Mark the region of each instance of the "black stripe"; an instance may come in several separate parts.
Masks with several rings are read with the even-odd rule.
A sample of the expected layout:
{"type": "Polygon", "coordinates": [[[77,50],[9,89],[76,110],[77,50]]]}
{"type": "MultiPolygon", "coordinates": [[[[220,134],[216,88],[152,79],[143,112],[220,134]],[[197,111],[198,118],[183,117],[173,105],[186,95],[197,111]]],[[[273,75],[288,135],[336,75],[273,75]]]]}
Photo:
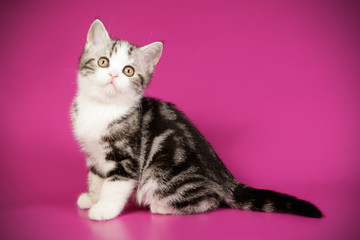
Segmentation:
{"type": "Polygon", "coordinates": [[[91,68],[93,67],[88,66],[86,66],[92,62],[92,61],[96,61],[94,60],[96,59],[92,58],[90,59],[81,66],[80,70],[87,69],[93,71],[95,71],[95,69],[91,68]]]}
{"type": "Polygon", "coordinates": [[[89,70],[94,71],[96,70],[88,66],[84,66],[80,69],[82,70],[86,69],[89,70]]]}
{"type": "Polygon", "coordinates": [[[105,178],[105,176],[103,175],[98,171],[97,170],[95,167],[96,166],[91,166],[90,169],[91,172],[96,175],[102,178],[105,178]]]}
{"type": "MultiPolygon", "coordinates": [[[[108,173],[107,176],[107,178],[112,178],[116,176],[119,179],[133,179],[137,178],[137,172],[134,172],[129,169],[127,169],[123,166],[120,164],[118,164],[116,168],[108,173]]],[[[133,169],[138,169],[138,166],[134,166],[133,169]]],[[[135,164],[135,161],[130,162],[133,164],[135,164]]]]}
{"type": "Polygon", "coordinates": [[[191,177],[193,178],[188,178],[184,180],[180,181],[182,180],[175,181],[175,183],[169,183],[167,187],[167,188],[162,190],[158,193],[160,198],[164,198],[176,193],[179,188],[183,186],[188,184],[195,183],[203,182],[205,180],[201,177],[191,177]]]}
{"type": "Polygon", "coordinates": [[[208,195],[204,195],[196,197],[191,199],[187,199],[182,201],[176,201],[169,203],[174,207],[180,209],[190,206],[195,206],[204,201],[205,200],[217,200],[218,202],[218,195],[214,194],[206,194],[208,195]]]}
{"type": "Polygon", "coordinates": [[[140,78],[140,82],[141,86],[144,86],[144,81],[145,83],[144,77],[140,74],[138,74],[139,78],[140,78]]]}
{"type": "Polygon", "coordinates": [[[128,153],[120,149],[115,146],[115,142],[113,143],[109,142],[110,147],[110,151],[106,153],[105,158],[105,159],[109,161],[113,161],[120,162],[126,160],[124,159],[129,159],[131,158],[128,153]]]}
{"type": "Polygon", "coordinates": [[[116,181],[129,180],[127,179],[117,175],[115,175],[111,177],[110,176],[109,181],[116,181]]]}
{"type": "Polygon", "coordinates": [[[117,52],[117,48],[115,48],[117,44],[117,41],[115,41],[111,48],[110,53],[110,58],[114,52],[115,50],[115,54],[117,52]]]}
{"type": "Polygon", "coordinates": [[[180,194],[185,198],[189,198],[193,196],[198,193],[202,192],[202,191],[207,189],[203,186],[194,186],[194,187],[187,189],[183,192],[180,194]]]}
{"type": "Polygon", "coordinates": [[[128,54],[130,57],[134,49],[134,46],[131,46],[128,51],[128,54]]]}
{"type": "Polygon", "coordinates": [[[92,58],[88,60],[84,65],[86,65],[95,60],[96,59],[92,58]]]}

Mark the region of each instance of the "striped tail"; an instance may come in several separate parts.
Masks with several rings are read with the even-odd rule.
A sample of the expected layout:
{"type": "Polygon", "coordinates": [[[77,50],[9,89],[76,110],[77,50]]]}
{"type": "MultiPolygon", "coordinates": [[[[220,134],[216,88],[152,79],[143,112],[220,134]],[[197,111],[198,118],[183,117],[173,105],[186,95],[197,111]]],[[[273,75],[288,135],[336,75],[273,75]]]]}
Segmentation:
{"type": "Polygon", "coordinates": [[[253,211],[287,213],[309,217],[316,218],[320,218],[324,215],[322,213],[316,206],[309,202],[295,198],[295,197],[269,190],[256,189],[242,184],[239,184],[234,190],[231,203],[228,204],[234,208],[253,211]]]}

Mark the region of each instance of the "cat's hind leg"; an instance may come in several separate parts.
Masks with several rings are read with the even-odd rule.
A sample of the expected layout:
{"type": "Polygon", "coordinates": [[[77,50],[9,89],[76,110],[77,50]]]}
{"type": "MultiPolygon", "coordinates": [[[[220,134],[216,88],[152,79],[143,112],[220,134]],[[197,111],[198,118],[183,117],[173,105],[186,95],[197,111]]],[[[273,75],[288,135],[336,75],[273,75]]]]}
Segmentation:
{"type": "Polygon", "coordinates": [[[219,199],[214,196],[207,195],[201,197],[190,199],[182,199],[170,201],[169,202],[163,201],[158,201],[154,202],[150,205],[150,209],[152,213],[157,214],[180,215],[196,214],[210,211],[215,209],[219,207],[220,203],[219,199]]]}
{"type": "Polygon", "coordinates": [[[159,202],[154,202],[150,205],[150,209],[151,213],[155,214],[172,215],[180,215],[182,214],[181,211],[178,210],[171,206],[164,204],[163,204],[159,202]]]}
{"type": "Polygon", "coordinates": [[[212,211],[220,206],[220,202],[218,197],[216,196],[208,195],[204,195],[204,196],[192,199],[181,201],[183,202],[178,202],[174,204],[178,210],[179,209],[182,213],[183,214],[195,214],[212,211]]]}

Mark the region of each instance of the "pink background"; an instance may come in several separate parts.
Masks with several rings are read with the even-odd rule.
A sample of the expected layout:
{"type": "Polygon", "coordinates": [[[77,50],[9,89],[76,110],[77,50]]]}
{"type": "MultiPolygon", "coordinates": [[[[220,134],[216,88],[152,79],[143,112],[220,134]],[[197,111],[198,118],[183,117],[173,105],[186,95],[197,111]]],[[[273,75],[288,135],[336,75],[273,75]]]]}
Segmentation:
{"type": "Polygon", "coordinates": [[[356,1],[176,1],[142,1],[12,1],[0,3],[0,105],[1,109],[0,130],[0,189],[1,239],[359,239],[360,158],[360,4],[356,1]],[[112,35],[141,45],[160,40],[166,41],[164,51],[147,94],[176,103],[189,117],[212,144],[232,173],[241,181],[255,187],[272,189],[306,199],[316,204],[326,215],[320,220],[288,215],[259,213],[227,209],[191,216],[166,216],[152,215],[147,211],[130,206],[119,218],[106,222],[94,222],[87,219],[87,211],[78,210],[75,204],[78,193],[86,191],[86,171],[84,158],[72,136],[69,115],[69,107],[76,90],[76,73],[78,61],[90,23],[99,16],[112,35]]]}

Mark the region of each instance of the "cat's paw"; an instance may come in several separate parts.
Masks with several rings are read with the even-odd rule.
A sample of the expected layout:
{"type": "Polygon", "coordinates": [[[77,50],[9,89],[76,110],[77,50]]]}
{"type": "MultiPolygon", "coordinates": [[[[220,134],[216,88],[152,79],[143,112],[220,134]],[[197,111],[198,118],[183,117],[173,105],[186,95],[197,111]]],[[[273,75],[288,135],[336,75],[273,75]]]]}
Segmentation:
{"type": "Polygon", "coordinates": [[[100,202],[98,202],[98,203],[91,207],[88,214],[90,219],[95,220],[107,220],[112,219],[116,217],[120,214],[121,210],[120,211],[117,207],[112,204],[100,202]]]}
{"type": "Polygon", "coordinates": [[[90,197],[88,193],[83,193],[78,197],[77,204],[80,209],[87,209],[91,208],[94,204],[94,203],[91,197],[90,197]]]}

